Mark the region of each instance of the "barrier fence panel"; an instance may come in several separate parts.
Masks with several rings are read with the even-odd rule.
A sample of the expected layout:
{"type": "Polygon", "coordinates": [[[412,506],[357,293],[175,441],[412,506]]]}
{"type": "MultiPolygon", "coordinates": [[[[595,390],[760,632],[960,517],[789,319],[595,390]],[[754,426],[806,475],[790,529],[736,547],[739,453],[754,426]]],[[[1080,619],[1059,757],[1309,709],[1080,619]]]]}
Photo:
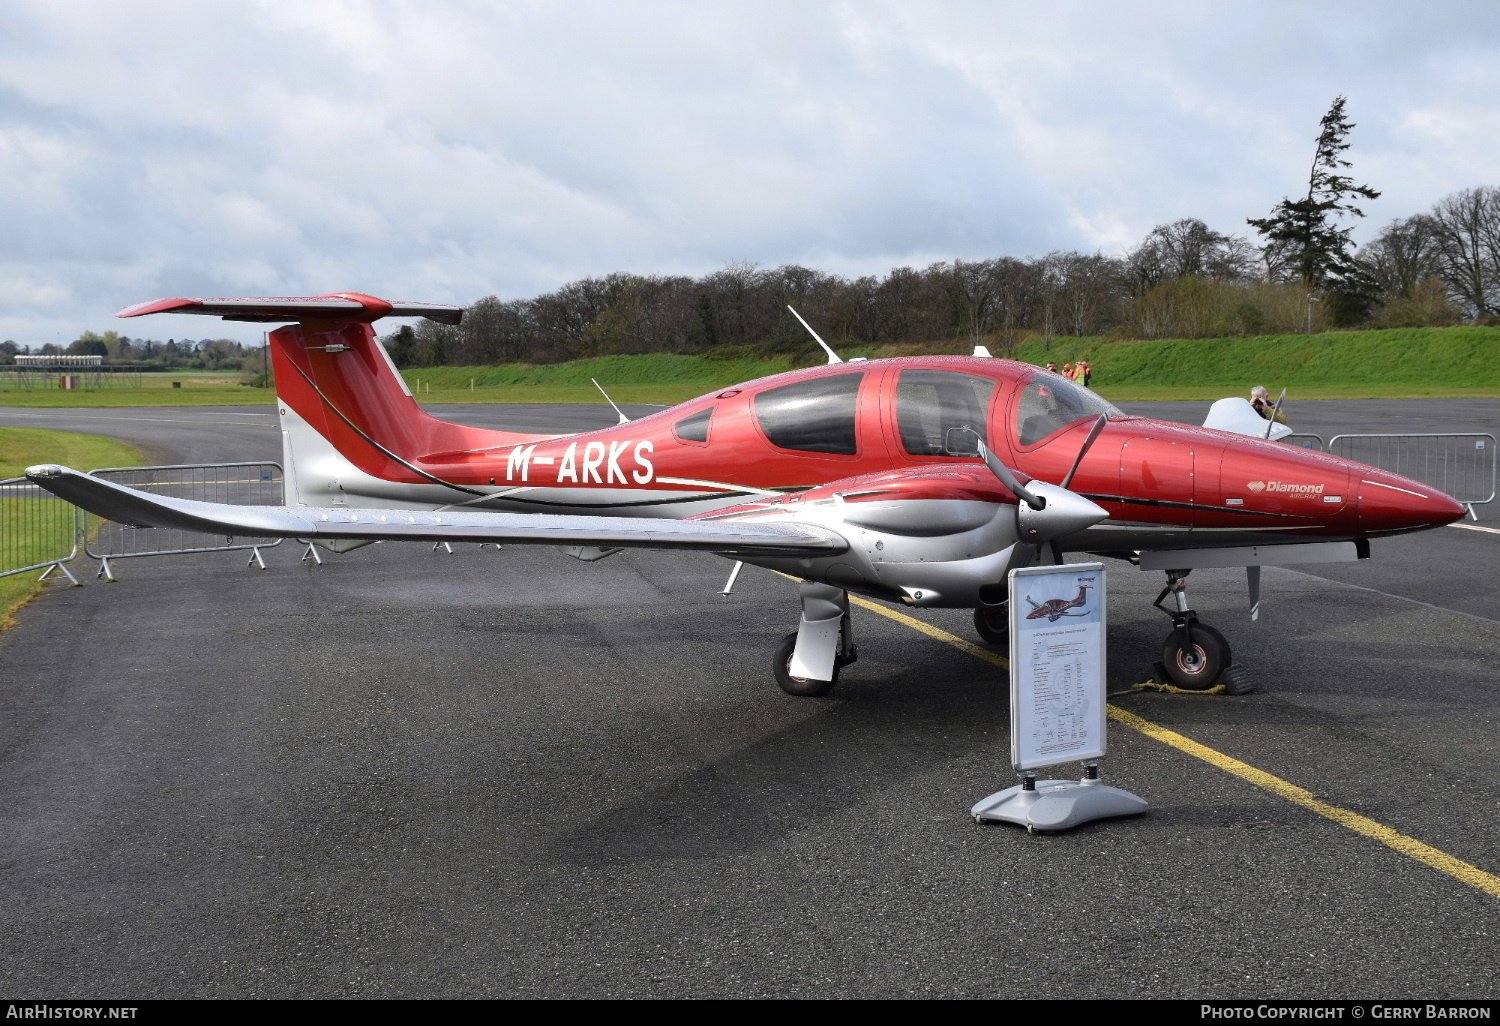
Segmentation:
{"type": "MultiPolygon", "coordinates": [[[[211,502],[244,505],[280,505],[283,501],[283,475],[281,465],[269,462],[227,464],[110,468],[91,471],[90,475],[153,494],[211,502]]],[[[101,561],[99,575],[114,581],[111,562],[123,558],[215,551],[251,550],[251,562],[264,566],[259,550],[279,545],[283,539],[215,535],[170,528],[132,528],[83,513],[84,554],[101,561]]]]}
{"type": "Polygon", "coordinates": [[[43,569],[43,579],[58,569],[75,585],[79,583],[64,564],[78,555],[78,532],[73,506],[23,478],[0,480],[0,577],[43,569]]]}
{"type": "Polygon", "coordinates": [[[1327,447],[1322,437],[1312,433],[1295,433],[1284,436],[1280,442],[1318,451],[1326,451],[1327,447]]]}
{"type": "Polygon", "coordinates": [[[1469,507],[1494,501],[1496,493],[1497,469],[1497,446],[1495,436],[1487,433],[1448,433],[1444,434],[1343,434],[1329,440],[1328,452],[1420,481],[1441,490],[1469,507]]]}

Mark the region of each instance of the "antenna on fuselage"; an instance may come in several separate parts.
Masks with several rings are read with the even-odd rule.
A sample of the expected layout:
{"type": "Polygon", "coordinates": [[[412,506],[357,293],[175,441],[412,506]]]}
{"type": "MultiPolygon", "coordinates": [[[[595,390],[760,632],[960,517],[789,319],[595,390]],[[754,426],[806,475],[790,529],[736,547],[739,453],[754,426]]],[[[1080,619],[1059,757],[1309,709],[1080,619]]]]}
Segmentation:
{"type": "Polygon", "coordinates": [[[615,411],[619,418],[618,424],[622,424],[631,423],[630,419],[614,402],[602,386],[595,379],[591,377],[591,381],[615,411]]]}
{"type": "Polygon", "coordinates": [[[828,355],[828,364],[839,364],[844,362],[835,352],[811,327],[794,308],[788,305],[787,309],[792,312],[794,316],[812,336],[828,355]]]}

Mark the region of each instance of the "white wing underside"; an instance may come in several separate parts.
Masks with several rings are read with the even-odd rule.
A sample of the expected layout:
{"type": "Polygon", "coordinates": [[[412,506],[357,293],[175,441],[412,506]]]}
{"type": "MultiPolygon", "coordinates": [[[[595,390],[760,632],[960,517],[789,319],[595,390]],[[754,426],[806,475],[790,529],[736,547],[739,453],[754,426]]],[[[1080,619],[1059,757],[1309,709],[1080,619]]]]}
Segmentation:
{"type": "Polygon", "coordinates": [[[1231,397],[1216,401],[1211,407],[1203,426],[1209,428],[1275,441],[1293,433],[1292,429],[1284,424],[1268,422],[1258,413],[1250,402],[1242,398],[1231,397]]]}
{"type": "Polygon", "coordinates": [[[530,514],[453,510],[437,512],[367,509],[228,505],[149,494],[59,466],[43,465],[29,468],[26,477],[60,497],[105,519],[140,527],[158,527],[248,537],[283,537],[316,539],[504,542],[522,544],[706,550],[736,556],[793,557],[837,554],[848,550],[848,542],[837,532],[818,525],[798,523],[753,523],[719,520],[712,522],[619,517],[530,514]]]}

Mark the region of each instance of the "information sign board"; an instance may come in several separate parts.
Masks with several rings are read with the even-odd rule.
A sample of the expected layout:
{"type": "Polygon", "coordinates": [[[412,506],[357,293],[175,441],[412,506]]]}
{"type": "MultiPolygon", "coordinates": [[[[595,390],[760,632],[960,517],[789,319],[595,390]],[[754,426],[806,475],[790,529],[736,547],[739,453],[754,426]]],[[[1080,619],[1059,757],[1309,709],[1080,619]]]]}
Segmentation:
{"type": "Polygon", "coordinates": [[[1009,583],[1011,695],[1011,742],[1013,767],[1020,774],[1045,766],[1103,758],[1106,745],[1105,658],[1105,576],[1102,563],[1029,567],[1011,572],[1009,583]]]}

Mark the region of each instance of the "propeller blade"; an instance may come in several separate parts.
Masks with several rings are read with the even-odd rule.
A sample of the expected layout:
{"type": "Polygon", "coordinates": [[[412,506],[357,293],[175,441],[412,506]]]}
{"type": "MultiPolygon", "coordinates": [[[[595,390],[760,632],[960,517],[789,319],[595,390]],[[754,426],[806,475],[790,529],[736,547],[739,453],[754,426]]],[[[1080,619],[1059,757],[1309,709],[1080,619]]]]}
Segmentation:
{"type": "Polygon", "coordinates": [[[1049,544],[1053,565],[1063,565],[1065,561],[1059,541],[1053,540],[1048,543],[1049,544]]]}
{"type": "Polygon", "coordinates": [[[1108,421],[1107,415],[1101,413],[1088,434],[1079,451],[1071,468],[1060,483],[1061,487],[1068,488],[1079,468],[1084,457],[1101,433],[1108,421]]]}
{"type": "Polygon", "coordinates": [[[1011,556],[1001,577],[1002,582],[1008,579],[1011,571],[1028,567],[1035,563],[1040,553],[1040,546],[1017,541],[1012,547],[1011,556]]]}
{"type": "Polygon", "coordinates": [[[1021,485],[1011,470],[990,451],[983,441],[976,439],[979,454],[990,470],[1012,493],[1036,510],[1045,509],[1046,501],[1021,485]]]}

